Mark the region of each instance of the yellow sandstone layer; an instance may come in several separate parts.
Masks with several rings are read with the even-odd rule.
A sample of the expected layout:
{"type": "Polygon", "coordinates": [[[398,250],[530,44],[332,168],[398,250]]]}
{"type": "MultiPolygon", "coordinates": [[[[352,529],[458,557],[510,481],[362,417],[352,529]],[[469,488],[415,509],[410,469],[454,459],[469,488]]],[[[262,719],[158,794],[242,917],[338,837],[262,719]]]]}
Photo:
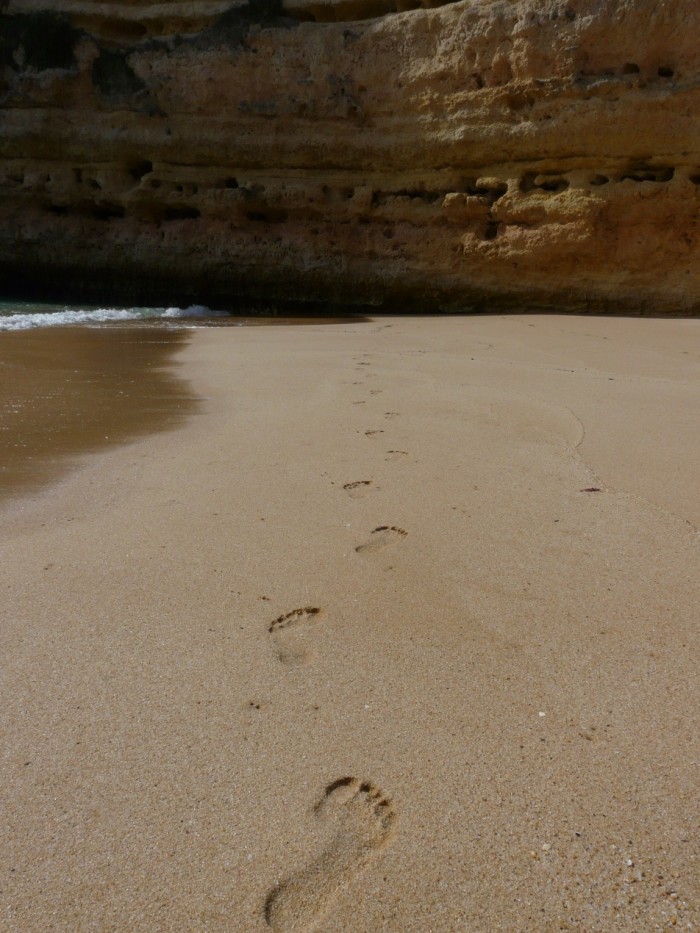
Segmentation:
{"type": "Polygon", "coordinates": [[[580,0],[459,2],[428,10],[412,0],[259,0],[253,4],[60,2],[44,13],[28,0],[12,0],[0,16],[0,274],[16,285],[226,303],[237,299],[367,304],[428,309],[517,307],[695,313],[700,309],[700,153],[697,36],[700,32],[700,10],[692,0],[580,0]]]}

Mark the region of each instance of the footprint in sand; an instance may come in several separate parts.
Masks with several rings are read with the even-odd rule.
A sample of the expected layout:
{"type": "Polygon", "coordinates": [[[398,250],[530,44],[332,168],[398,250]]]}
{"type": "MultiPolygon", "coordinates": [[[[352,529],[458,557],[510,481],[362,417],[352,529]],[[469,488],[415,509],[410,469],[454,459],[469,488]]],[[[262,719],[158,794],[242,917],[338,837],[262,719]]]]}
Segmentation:
{"type": "Polygon", "coordinates": [[[383,433],[385,432],[381,429],[369,429],[364,432],[366,436],[374,436],[374,435],[383,433]]]}
{"type": "Polygon", "coordinates": [[[369,488],[372,484],[372,480],[362,480],[347,483],[343,485],[343,489],[348,492],[349,496],[352,498],[362,498],[369,490],[369,488]]]}
{"type": "Polygon", "coordinates": [[[365,543],[356,547],[355,549],[357,553],[370,553],[384,548],[401,540],[407,536],[407,532],[399,527],[393,526],[379,526],[372,531],[370,539],[365,543]]]}
{"type": "Polygon", "coordinates": [[[388,450],[386,458],[385,456],[385,461],[394,461],[399,460],[408,455],[408,452],[400,450],[388,450]]]}
{"type": "Polygon", "coordinates": [[[335,822],[337,830],[329,844],[314,861],[275,887],[265,902],[265,918],[269,927],[278,931],[312,931],[327,916],[338,894],[364,871],[392,839],[396,822],[396,816],[391,801],[375,786],[352,777],[344,777],[328,785],[321,800],[315,808],[316,816],[326,822],[335,822]]]}
{"type": "Polygon", "coordinates": [[[268,631],[272,636],[280,661],[285,664],[291,666],[307,663],[315,656],[308,637],[322,613],[321,609],[316,607],[304,607],[292,611],[280,616],[269,625],[268,631]]]}

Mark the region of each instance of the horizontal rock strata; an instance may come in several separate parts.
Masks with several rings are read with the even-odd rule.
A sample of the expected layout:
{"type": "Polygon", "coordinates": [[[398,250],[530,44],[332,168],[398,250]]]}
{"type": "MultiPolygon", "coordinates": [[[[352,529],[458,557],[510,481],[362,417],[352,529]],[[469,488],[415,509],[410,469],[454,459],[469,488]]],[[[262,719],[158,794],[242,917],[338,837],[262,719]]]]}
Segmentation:
{"type": "Polygon", "coordinates": [[[261,0],[236,6],[219,2],[128,3],[61,0],[42,12],[35,0],[10,0],[0,15],[0,271],[7,288],[128,297],[133,301],[300,302],[423,310],[528,308],[693,313],[700,311],[700,56],[700,8],[694,0],[470,0],[442,5],[406,0],[261,0]]]}

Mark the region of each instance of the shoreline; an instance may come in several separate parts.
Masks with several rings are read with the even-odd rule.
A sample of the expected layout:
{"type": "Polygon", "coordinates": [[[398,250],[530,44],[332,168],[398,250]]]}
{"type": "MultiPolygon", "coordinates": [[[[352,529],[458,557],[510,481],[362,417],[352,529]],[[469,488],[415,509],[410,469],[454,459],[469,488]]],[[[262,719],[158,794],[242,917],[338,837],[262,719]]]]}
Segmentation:
{"type": "Polygon", "coordinates": [[[83,457],[148,434],[176,427],[197,411],[200,400],[190,392],[187,382],[178,378],[177,358],[196,327],[222,328],[227,327],[330,325],[362,322],[364,317],[342,318],[227,317],[220,320],[200,314],[177,325],[170,319],[138,319],[105,325],[57,324],[0,331],[0,395],[6,402],[0,413],[0,433],[5,451],[0,471],[0,500],[41,490],[80,463],[83,457]]]}
{"type": "Polygon", "coordinates": [[[693,350],[696,322],[510,315],[456,318],[382,317],[343,325],[196,330],[178,353],[176,372],[202,401],[196,414],[168,433],[155,433],[90,457],[20,512],[7,508],[2,554],[8,606],[2,626],[6,663],[3,863],[7,930],[98,928],[244,930],[638,930],[691,929],[700,924],[697,776],[698,738],[698,508],[693,495],[700,444],[693,429],[700,358],[693,350]]]}
{"type": "Polygon", "coordinates": [[[196,410],[198,402],[175,374],[174,358],[187,340],[188,331],[143,326],[102,328],[54,327],[0,333],[0,394],[5,401],[0,416],[0,435],[3,439],[4,454],[0,474],[0,500],[48,486],[84,456],[158,430],[166,430],[180,423],[196,410]]]}
{"type": "MultiPolygon", "coordinates": [[[[5,300],[23,303],[47,303],[64,302],[70,305],[85,305],[96,308],[123,305],[127,307],[161,307],[206,306],[216,314],[225,313],[234,318],[321,322],[327,318],[338,322],[366,320],[387,316],[423,318],[426,299],[419,299],[414,305],[408,292],[376,302],[364,299],[349,305],[347,298],[340,300],[332,298],[308,300],[302,297],[287,297],[283,294],[247,294],[239,288],[235,291],[208,289],[206,283],[198,280],[195,288],[170,277],[149,276],[149,290],[124,285],[124,278],[107,279],[103,268],[97,285],[93,279],[84,281],[76,268],[62,274],[53,267],[47,277],[44,270],[32,269],[33,278],[17,275],[17,270],[0,264],[5,300]]],[[[464,297],[460,300],[448,300],[444,306],[432,313],[440,317],[490,317],[494,315],[511,315],[539,317],[640,318],[647,320],[695,320],[700,318],[700,307],[672,310],[671,299],[664,302],[664,310],[650,310],[651,304],[642,299],[623,301],[600,296],[597,301],[583,295],[578,302],[570,298],[564,307],[548,295],[523,300],[523,296],[503,291],[464,297]]]]}

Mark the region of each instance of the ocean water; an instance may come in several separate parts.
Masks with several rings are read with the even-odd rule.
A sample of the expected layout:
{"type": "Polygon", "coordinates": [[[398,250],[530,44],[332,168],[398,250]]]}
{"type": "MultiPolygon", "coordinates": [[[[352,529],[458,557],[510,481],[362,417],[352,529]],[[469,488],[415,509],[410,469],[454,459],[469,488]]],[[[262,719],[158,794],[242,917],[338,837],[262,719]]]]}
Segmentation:
{"type": "Polygon", "coordinates": [[[17,301],[0,301],[0,331],[16,331],[47,327],[84,325],[95,326],[114,324],[146,322],[150,324],[173,323],[182,326],[210,323],[229,317],[226,311],[214,311],[203,306],[195,305],[186,308],[168,307],[115,307],[111,308],[17,301]]]}

